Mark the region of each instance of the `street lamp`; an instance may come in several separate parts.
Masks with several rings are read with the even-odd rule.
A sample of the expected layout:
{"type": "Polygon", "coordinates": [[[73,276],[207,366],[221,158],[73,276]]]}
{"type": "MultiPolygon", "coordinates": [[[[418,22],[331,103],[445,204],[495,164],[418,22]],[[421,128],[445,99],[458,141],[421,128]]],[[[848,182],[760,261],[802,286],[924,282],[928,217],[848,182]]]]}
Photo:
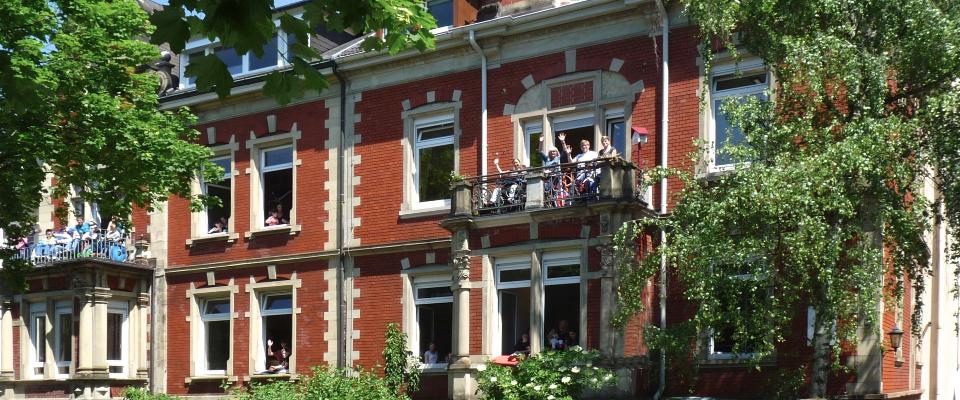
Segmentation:
{"type": "Polygon", "coordinates": [[[899,326],[894,326],[888,334],[890,339],[890,345],[894,352],[895,352],[901,347],[902,341],[903,332],[899,326]]]}

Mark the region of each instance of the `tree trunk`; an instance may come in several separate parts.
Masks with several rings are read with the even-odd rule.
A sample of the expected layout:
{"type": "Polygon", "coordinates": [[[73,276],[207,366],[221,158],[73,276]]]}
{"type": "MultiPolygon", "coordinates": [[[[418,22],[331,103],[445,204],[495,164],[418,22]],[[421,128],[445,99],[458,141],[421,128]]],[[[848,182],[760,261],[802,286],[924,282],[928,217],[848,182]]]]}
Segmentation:
{"type": "Polygon", "coordinates": [[[830,370],[831,342],[833,334],[832,329],[832,322],[829,318],[825,318],[822,313],[816,310],[814,331],[812,341],[813,349],[811,375],[810,398],[826,398],[828,378],[830,370]]]}

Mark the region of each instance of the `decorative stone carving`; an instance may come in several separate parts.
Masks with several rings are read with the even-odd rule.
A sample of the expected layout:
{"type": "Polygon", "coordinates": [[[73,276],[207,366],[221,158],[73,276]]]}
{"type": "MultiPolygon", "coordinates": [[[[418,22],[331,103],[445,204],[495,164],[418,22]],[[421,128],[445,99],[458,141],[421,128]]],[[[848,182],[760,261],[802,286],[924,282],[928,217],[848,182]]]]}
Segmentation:
{"type": "Polygon", "coordinates": [[[600,251],[601,259],[601,272],[603,277],[613,277],[616,269],[615,262],[615,258],[614,249],[612,245],[603,245],[596,248],[600,251]]]}
{"type": "Polygon", "coordinates": [[[470,266],[469,268],[470,256],[467,254],[462,254],[453,258],[453,281],[458,287],[462,284],[469,281],[470,266]]]}

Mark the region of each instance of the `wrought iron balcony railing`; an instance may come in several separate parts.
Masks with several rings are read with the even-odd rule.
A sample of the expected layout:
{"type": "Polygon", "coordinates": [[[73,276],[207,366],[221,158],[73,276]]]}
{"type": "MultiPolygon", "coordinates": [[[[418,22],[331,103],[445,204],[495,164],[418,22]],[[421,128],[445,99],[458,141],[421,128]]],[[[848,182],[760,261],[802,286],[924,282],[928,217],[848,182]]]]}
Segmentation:
{"type": "Polygon", "coordinates": [[[513,213],[536,209],[573,207],[603,200],[636,200],[637,184],[635,166],[621,159],[600,159],[588,162],[564,164],[556,166],[539,167],[469,178],[454,184],[451,215],[484,215],[513,213]]]}
{"type": "Polygon", "coordinates": [[[64,237],[56,238],[42,239],[17,247],[14,258],[28,260],[37,265],[47,264],[59,261],[79,259],[100,259],[118,262],[133,262],[135,249],[132,245],[131,236],[127,234],[117,239],[108,239],[102,235],[95,238],[64,237]]]}

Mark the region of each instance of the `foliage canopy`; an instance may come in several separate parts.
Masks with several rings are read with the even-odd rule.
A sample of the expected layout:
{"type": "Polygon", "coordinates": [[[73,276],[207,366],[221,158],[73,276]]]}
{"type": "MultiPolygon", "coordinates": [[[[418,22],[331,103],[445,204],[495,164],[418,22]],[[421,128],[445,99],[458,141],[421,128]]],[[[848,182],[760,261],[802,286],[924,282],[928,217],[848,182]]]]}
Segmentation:
{"type": "MultiPolygon", "coordinates": [[[[861,329],[885,339],[877,327],[878,304],[886,293],[887,310],[910,313],[902,308],[905,283],[912,286],[912,327],[917,335],[925,277],[930,273],[928,240],[931,216],[949,221],[953,260],[960,250],[960,183],[960,3],[952,1],[894,0],[684,0],[681,7],[700,29],[707,78],[716,63],[738,62],[748,57],[761,59],[776,79],[768,95],[772,102],[728,100],[722,108],[745,135],[744,145],[724,145],[729,155],[743,162],[731,173],[702,176],[710,160],[698,151],[687,170],[657,171],[651,176],[674,175],[683,181],[684,189],[674,195],[675,206],[668,218],[630,223],[617,235],[615,248],[624,278],[621,287],[619,324],[639,309],[642,283],[656,273],[662,256],[671,264],[684,297],[697,307],[691,319],[673,331],[650,330],[659,343],[686,343],[685,350],[700,351],[712,331],[732,339],[735,353],[755,361],[768,356],[793,333],[792,321],[805,315],[807,305],[816,310],[811,395],[823,396],[829,365],[839,366],[839,347],[844,340],[857,341],[861,329]],[[638,232],[651,226],[666,230],[667,242],[638,262],[632,245],[638,232]]],[[[709,93],[709,79],[705,79],[703,93],[709,93]]]]}

